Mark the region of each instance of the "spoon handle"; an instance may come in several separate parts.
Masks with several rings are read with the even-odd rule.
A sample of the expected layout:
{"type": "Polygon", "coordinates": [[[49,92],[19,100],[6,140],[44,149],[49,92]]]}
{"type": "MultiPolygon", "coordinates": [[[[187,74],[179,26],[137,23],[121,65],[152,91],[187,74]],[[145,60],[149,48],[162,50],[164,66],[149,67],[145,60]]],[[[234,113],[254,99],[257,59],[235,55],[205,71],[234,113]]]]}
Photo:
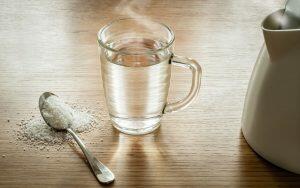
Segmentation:
{"type": "Polygon", "coordinates": [[[99,182],[107,184],[113,182],[114,180],[114,174],[110,171],[111,170],[99,161],[94,156],[86,147],[82,141],[71,128],[68,128],[67,130],[73,137],[77,143],[79,145],[91,167],[92,170],[99,182]]]}

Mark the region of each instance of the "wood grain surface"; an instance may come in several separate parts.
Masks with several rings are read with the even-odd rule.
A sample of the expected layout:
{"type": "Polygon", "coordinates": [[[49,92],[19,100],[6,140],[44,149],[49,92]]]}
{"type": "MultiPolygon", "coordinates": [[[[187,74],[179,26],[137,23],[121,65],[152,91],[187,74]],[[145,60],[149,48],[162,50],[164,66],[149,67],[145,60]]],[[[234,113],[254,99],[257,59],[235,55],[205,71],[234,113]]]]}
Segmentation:
{"type": "MultiPolygon", "coordinates": [[[[90,134],[82,135],[91,151],[114,171],[117,179],[111,187],[143,187],[147,186],[174,187],[300,187],[300,176],[275,167],[258,156],[251,150],[243,138],[240,127],[243,104],[248,82],[257,56],[263,40],[260,24],[263,18],[270,13],[284,6],[284,0],[241,0],[199,0],[128,1],[66,0],[42,1],[1,0],[0,5],[0,168],[0,187],[101,187],[84,162],[79,150],[66,144],[64,149],[45,151],[28,148],[25,143],[18,142],[11,132],[22,119],[26,119],[32,112],[36,112],[38,97],[43,91],[52,91],[67,101],[79,101],[79,103],[96,109],[98,101],[104,106],[104,98],[100,73],[100,64],[97,50],[96,33],[104,24],[116,18],[143,16],[169,24],[176,34],[175,48],[176,54],[196,58],[203,68],[203,81],[198,99],[186,110],[164,116],[160,129],[154,133],[139,137],[120,134],[106,122],[106,131],[96,130],[90,134]]],[[[175,67],[173,70],[170,100],[175,100],[184,96],[189,90],[190,74],[184,70],[175,67]]]]}

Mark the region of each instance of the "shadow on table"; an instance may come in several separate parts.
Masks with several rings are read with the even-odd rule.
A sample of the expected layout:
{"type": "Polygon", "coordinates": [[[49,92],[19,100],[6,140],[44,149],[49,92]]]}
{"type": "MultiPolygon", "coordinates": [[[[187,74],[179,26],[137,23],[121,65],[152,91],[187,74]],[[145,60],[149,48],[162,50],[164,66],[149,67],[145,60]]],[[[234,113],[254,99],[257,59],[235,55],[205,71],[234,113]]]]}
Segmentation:
{"type": "Polygon", "coordinates": [[[242,132],[240,132],[239,155],[239,168],[240,186],[249,184],[253,185],[257,187],[266,186],[273,186],[296,187],[300,187],[300,175],[287,171],[283,169],[272,164],[255,153],[247,143],[244,138],[242,132]]]}
{"type": "Polygon", "coordinates": [[[166,179],[170,174],[170,166],[171,160],[164,154],[166,153],[160,145],[159,138],[160,140],[162,136],[160,128],[154,132],[146,135],[140,136],[135,136],[123,134],[118,132],[117,130],[113,133],[115,137],[118,137],[118,144],[111,150],[113,154],[109,162],[112,166],[115,171],[116,175],[116,184],[120,185],[135,186],[158,185],[163,180],[165,184],[170,181],[166,179]]]}

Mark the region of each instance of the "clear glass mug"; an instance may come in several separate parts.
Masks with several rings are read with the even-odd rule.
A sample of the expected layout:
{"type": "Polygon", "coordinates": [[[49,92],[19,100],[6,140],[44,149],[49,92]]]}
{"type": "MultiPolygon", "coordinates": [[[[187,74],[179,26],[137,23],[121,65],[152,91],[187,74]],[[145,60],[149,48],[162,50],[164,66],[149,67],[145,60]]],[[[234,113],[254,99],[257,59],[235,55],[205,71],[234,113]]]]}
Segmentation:
{"type": "Polygon", "coordinates": [[[123,133],[138,135],[149,133],[158,128],[163,114],[179,110],[188,106],[197,95],[200,87],[201,67],[195,60],[189,58],[177,56],[173,52],[174,35],[171,29],[167,26],[163,24],[141,19],[121,19],[113,21],[102,28],[98,33],[98,41],[100,48],[101,71],[106,103],[113,126],[123,133]],[[177,65],[189,69],[192,73],[192,83],[190,91],[186,97],[178,102],[168,103],[167,100],[169,89],[171,73],[171,65],[177,65]]]}

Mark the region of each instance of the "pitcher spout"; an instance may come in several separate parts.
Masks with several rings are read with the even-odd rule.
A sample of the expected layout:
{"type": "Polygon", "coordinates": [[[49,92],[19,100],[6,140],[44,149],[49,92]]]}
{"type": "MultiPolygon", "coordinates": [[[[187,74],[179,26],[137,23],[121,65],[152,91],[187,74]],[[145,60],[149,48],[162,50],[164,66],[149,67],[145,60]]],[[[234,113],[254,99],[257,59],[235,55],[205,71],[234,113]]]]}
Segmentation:
{"type": "Polygon", "coordinates": [[[280,62],[287,57],[293,58],[300,58],[300,9],[297,7],[300,7],[300,0],[288,0],[287,4],[285,9],[281,9],[273,13],[266,17],[262,24],[262,28],[266,45],[270,58],[273,63],[280,62]]]}

